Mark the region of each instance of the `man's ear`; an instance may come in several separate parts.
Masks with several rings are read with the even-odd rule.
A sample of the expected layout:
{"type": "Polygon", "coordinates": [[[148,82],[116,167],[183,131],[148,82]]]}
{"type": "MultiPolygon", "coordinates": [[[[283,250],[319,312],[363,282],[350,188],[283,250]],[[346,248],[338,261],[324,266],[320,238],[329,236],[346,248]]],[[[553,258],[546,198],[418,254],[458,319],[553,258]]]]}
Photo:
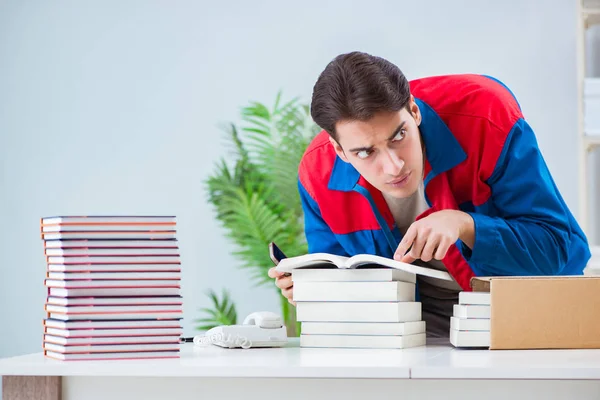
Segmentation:
{"type": "Polygon", "coordinates": [[[420,110],[417,104],[414,99],[414,97],[411,93],[410,100],[410,104],[409,108],[411,114],[415,119],[417,126],[420,126],[422,120],[422,116],[420,112],[420,110]]]}
{"type": "Polygon", "coordinates": [[[342,148],[336,140],[331,136],[329,136],[329,140],[333,147],[336,153],[344,162],[349,163],[349,161],[346,156],[343,149],[342,148]]]}

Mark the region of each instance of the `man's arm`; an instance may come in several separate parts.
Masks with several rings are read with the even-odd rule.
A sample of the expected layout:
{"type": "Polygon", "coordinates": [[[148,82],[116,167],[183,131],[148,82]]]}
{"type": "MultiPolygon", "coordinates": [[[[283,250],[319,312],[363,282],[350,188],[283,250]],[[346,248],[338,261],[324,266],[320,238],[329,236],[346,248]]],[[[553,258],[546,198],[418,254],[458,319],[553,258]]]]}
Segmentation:
{"type": "MultiPolygon", "coordinates": [[[[305,233],[308,245],[308,253],[315,253],[321,252],[344,256],[348,256],[343,248],[339,243],[331,230],[322,218],[317,202],[313,199],[302,184],[298,179],[298,187],[304,214],[305,228],[305,233]]],[[[276,286],[281,289],[282,294],[291,304],[296,305],[293,299],[293,282],[290,274],[279,272],[273,267],[268,272],[268,276],[275,279],[276,286]]]]}
{"type": "Polygon", "coordinates": [[[301,202],[304,214],[305,232],[309,253],[327,253],[344,256],[348,256],[329,227],[322,218],[318,204],[309,194],[300,180],[298,182],[298,189],[300,194],[301,202]]]}
{"type": "Polygon", "coordinates": [[[492,195],[490,200],[499,211],[499,217],[492,217],[476,213],[469,213],[473,219],[475,231],[474,244],[472,250],[463,245],[463,253],[477,275],[553,275],[560,274],[568,260],[571,241],[577,227],[571,225],[570,214],[554,182],[538,148],[533,131],[527,123],[521,119],[516,123],[508,137],[493,173],[487,182],[491,189],[492,195]]]}

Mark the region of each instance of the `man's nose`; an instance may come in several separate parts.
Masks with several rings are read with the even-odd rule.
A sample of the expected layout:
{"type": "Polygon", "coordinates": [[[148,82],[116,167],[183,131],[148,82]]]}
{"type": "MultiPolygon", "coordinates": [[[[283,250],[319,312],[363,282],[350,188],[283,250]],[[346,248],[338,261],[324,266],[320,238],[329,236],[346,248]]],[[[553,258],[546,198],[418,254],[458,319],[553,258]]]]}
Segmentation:
{"type": "Polygon", "coordinates": [[[393,151],[388,151],[384,153],[383,167],[383,171],[386,175],[395,176],[399,175],[404,165],[404,161],[397,156],[393,151]]]}

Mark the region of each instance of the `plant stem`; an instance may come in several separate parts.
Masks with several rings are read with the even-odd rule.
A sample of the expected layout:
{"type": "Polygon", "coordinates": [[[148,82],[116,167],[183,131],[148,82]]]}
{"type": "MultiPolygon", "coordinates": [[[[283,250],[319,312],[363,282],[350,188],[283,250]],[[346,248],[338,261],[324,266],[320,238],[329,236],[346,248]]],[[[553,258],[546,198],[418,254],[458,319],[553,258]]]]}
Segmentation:
{"type": "Polygon", "coordinates": [[[289,300],[282,295],[280,295],[281,306],[283,319],[286,326],[287,332],[288,337],[296,337],[298,333],[296,321],[296,316],[295,307],[287,301],[289,300]]]}

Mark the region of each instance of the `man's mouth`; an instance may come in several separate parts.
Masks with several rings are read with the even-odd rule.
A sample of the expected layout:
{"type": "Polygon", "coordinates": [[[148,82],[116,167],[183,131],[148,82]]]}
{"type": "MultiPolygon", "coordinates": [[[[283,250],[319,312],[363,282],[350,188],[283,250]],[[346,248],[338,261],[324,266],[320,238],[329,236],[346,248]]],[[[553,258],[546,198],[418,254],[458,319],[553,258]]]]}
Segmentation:
{"type": "Polygon", "coordinates": [[[408,180],[411,174],[411,172],[408,173],[392,181],[388,182],[389,185],[396,186],[401,186],[405,184],[408,180]]]}

